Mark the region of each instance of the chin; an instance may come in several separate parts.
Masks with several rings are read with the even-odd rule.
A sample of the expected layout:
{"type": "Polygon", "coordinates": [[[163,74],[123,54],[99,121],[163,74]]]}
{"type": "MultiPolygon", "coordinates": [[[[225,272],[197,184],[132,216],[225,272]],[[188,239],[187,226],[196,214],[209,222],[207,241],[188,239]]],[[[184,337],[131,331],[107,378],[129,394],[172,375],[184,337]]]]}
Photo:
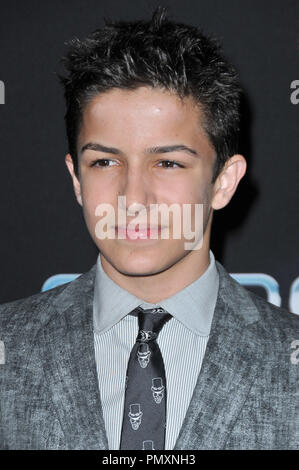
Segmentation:
{"type": "Polygon", "coordinates": [[[125,275],[136,276],[147,276],[157,274],[167,269],[169,264],[161,262],[161,258],[156,260],[153,257],[147,258],[144,256],[142,257],[132,257],[128,259],[121,260],[119,259],[113,264],[118,271],[125,275]]]}
{"type": "Polygon", "coordinates": [[[165,252],[153,253],[152,251],[147,253],[143,250],[143,252],[131,252],[119,250],[117,251],[113,250],[111,254],[107,251],[101,250],[102,254],[108,263],[112,265],[120,274],[131,276],[148,276],[157,274],[166,270],[176,262],[175,256],[170,259],[165,257],[165,252]]]}
{"type": "Polygon", "coordinates": [[[153,276],[158,274],[164,271],[168,268],[166,267],[160,267],[160,268],[156,266],[151,267],[149,266],[148,268],[140,266],[139,270],[135,265],[132,269],[131,269],[127,267],[124,269],[119,269],[119,270],[123,275],[135,277],[142,277],[153,276]]]}

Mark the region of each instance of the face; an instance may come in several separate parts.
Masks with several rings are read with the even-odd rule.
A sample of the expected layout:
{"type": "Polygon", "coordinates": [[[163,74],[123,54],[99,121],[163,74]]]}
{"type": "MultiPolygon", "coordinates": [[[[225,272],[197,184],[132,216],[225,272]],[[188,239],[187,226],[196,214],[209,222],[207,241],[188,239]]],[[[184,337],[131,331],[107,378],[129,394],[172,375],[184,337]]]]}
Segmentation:
{"type": "Polygon", "coordinates": [[[215,152],[203,128],[203,115],[191,98],[180,99],[172,92],[146,87],[141,87],[135,90],[113,89],[94,98],[85,108],[78,141],[79,177],[75,177],[70,154],[66,158],[67,166],[72,176],[77,200],[81,204],[88,229],[102,256],[118,272],[127,275],[145,276],[162,272],[170,268],[190,254],[190,250],[185,250],[185,240],[182,227],[179,239],[173,236],[174,217],[170,211],[169,222],[163,224],[161,218],[155,226],[163,225],[155,239],[149,238],[148,232],[141,232],[137,239],[133,240],[128,232],[122,231],[118,223],[120,215],[125,222],[121,224],[125,229],[138,216],[142,227],[150,227],[151,207],[164,203],[169,207],[173,204],[179,205],[181,211],[184,204],[190,204],[192,224],[194,229],[195,204],[203,204],[203,224],[206,228],[216,188],[211,182],[215,160],[215,152]],[[115,220],[111,219],[108,225],[112,230],[116,226],[115,238],[98,239],[96,228],[100,218],[96,209],[102,204],[109,204],[114,210],[115,220]],[[167,225],[170,237],[163,239],[162,234],[167,225]],[[125,238],[119,239],[118,233],[122,233],[125,238]],[[118,196],[125,196],[120,204],[118,196]]]}

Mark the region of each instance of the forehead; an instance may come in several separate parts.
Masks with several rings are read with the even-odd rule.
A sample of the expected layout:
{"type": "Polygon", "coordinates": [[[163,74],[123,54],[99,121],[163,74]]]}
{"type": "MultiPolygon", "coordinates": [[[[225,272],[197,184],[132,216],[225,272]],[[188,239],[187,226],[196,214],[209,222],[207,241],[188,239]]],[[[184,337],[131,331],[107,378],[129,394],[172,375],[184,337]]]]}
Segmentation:
{"type": "Polygon", "coordinates": [[[192,140],[197,137],[207,137],[203,129],[204,117],[202,110],[190,96],[182,99],[173,92],[159,88],[152,88],[143,86],[133,90],[112,89],[96,96],[85,106],[82,118],[82,125],[80,135],[80,141],[100,134],[114,141],[121,137],[123,139],[129,136],[136,142],[140,139],[164,139],[185,137],[192,140]]]}
{"type": "Polygon", "coordinates": [[[190,112],[192,108],[195,112],[197,107],[193,97],[186,97],[182,99],[174,92],[158,87],[154,88],[149,86],[141,86],[134,89],[127,89],[113,88],[100,94],[96,95],[86,107],[84,111],[88,110],[95,113],[98,107],[104,107],[113,111],[116,104],[122,107],[128,108],[133,107],[136,112],[142,112],[146,106],[148,111],[155,113],[167,112],[167,109],[179,112],[190,112]]]}

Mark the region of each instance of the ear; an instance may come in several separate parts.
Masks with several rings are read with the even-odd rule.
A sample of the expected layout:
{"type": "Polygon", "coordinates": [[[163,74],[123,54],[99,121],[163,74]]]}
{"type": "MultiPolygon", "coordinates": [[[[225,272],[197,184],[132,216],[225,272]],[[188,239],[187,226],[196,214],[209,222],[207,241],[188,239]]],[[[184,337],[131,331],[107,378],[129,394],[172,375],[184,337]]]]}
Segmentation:
{"type": "Polygon", "coordinates": [[[228,204],[235,192],[241,179],[244,175],[246,171],[247,164],[245,159],[242,155],[236,154],[229,158],[226,162],[224,167],[218,176],[214,184],[214,187],[212,201],[212,208],[216,210],[220,209],[224,207],[228,204]]]}
{"type": "Polygon", "coordinates": [[[71,175],[73,182],[73,186],[77,201],[82,206],[81,188],[81,184],[74,171],[74,166],[72,158],[70,154],[67,154],[65,158],[65,162],[69,172],[71,175]]]}

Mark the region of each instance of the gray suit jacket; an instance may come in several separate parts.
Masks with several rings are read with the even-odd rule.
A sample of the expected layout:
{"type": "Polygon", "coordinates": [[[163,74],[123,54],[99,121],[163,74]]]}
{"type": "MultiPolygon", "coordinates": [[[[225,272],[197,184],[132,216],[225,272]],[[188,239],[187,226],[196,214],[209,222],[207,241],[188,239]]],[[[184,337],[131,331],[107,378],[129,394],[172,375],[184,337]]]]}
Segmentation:
{"type": "MultiPolygon", "coordinates": [[[[109,449],[103,417],[95,363],[92,316],[93,292],[96,265],[90,270],[72,282],[38,294],[0,306],[0,339],[5,343],[6,359],[0,368],[0,449],[109,449]]],[[[299,317],[274,306],[245,289],[232,279],[221,264],[216,263],[220,278],[219,292],[210,335],[201,371],[184,421],[174,449],[298,449],[298,416],[295,403],[299,365],[291,362],[291,342],[299,338],[299,317]]]]}

